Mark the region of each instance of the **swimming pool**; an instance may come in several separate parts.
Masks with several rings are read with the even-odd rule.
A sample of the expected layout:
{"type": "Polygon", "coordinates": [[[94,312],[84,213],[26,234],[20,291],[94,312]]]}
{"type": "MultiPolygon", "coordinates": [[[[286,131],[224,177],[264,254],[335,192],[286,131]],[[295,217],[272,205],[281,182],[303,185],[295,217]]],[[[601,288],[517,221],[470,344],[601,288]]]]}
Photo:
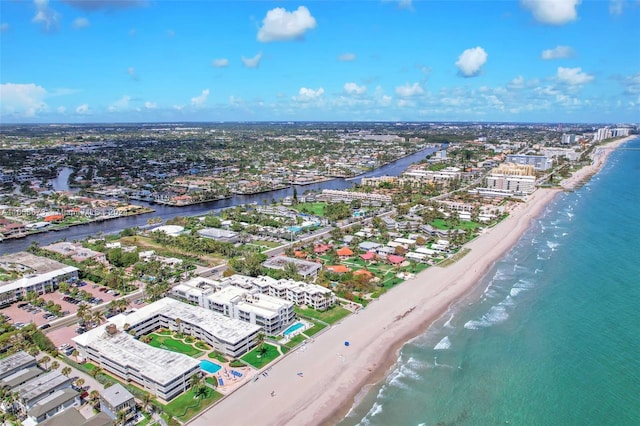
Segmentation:
{"type": "Polygon", "coordinates": [[[300,322],[297,322],[286,329],[283,333],[283,334],[285,337],[299,329],[305,326],[304,325],[304,324],[300,322]]]}
{"type": "Polygon", "coordinates": [[[213,374],[217,372],[221,369],[221,366],[215,363],[211,362],[207,360],[201,360],[200,363],[200,368],[205,371],[209,373],[213,374]]]}

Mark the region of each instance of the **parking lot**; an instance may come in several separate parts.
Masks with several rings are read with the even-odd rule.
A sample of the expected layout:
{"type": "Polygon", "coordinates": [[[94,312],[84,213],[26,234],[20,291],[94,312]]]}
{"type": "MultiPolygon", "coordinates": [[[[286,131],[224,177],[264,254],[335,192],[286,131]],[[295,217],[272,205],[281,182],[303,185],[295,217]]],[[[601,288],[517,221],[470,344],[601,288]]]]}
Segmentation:
{"type": "MultiPolygon", "coordinates": [[[[10,306],[2,309],[1,312],[11,318],[11,321],[14,325],[20,323],[26,324],[33,321],[38,327],[42,325],[58,318],[56,317],[44,318],[47,313],[44,307],[38,308],[24,302],[16,302],[10,306]]],[[[58,304],[62,307],[62,312],[67,313],[63,316],[75,315],[78,309],[78,304],[63,299],[68,296],[62,294],[58,291],[53,293],[49,293],[39,296],[46,301],[53,301],[53,303],[58,304]]],[[[80,288],[91,294],[95,298],[102,299],[102,303],[107,303],[116,298],[113,294],[109,294],[105,291],[100,291],[100,288],[105,288],[90,283],[80,288]]],[[[91,308],[98,304],[90,304],[91,308]]],[[[79,303],[80,299],[76,298],[79,303]]]]}

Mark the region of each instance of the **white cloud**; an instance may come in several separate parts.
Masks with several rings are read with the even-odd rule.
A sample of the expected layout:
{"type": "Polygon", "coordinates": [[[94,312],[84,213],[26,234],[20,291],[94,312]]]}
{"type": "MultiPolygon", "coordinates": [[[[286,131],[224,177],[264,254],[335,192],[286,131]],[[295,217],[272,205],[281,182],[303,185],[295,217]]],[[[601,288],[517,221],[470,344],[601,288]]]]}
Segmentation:
{"type": "Polygon", "coordinates": [[[144,105],[146,109],[153,109],[157,108],[157,103],[148,101],[146,101],[144,105]]]}
{"type": "Polygon", "coordinates": [[[90,26],[90,23],[88,19],[83,17],[79,17],[74,20],[72,26],[77,29],[85,28],[90,26]]]}
{"type": "Polygon", "coordinates": [[[338,56],[338,60],[344,62],[348,62],[353,61],[356,59],[356,55],[352,53],[345,53],[338,56]]]}
{"type": "Polygon", "coordinates": [[[262,58],[262,52],[259,52],[257,55],[252,58],[245,58],[244,55],[241,59],[244,66],[248,68],[258,68],[261,60],[262,58]]]}
{"type": "Polygon", "coordinates": [[[202,106],[205,104],[210,93],[210,90],[207,88],[202,91],[200,95],[195,97],[191,98],[191,104],[198,107],[202,106]]]}
{"type": "Polygon", "coordinates": [[[580,67],[570,68],[558,67],[557,73],[557,77],[560,82],[570,85],[582,85],[593,81],[595,77],[586,73],[582,71],[580,67]]]}
{"type": "Polygon", "coordinates": [[[49,7],[49,0],[34,0],[34,4],[36,8],[36,15],[32,18],[32,22],[36,23],[41,24],[44,31],[48,32],[57,30],[60,16],[56,11],[49,7]]]}
{"type": "Polygon", "coordinates": [[[229,65],[229,60],[225,58],[220,58],[212,61],[212,66],[216,68],[221,68],[228,67],[229,65]]]}
{"type": "Polygon", "coordinates": [[[573,57],[575,53],[573,49],[569,46],[559,45],[552,49],[548,49],[544,50],[541,54],[541,58],[544,60],[550,60],[568,58],[573,57]]]}
{"type": "Polygon", "coordinates": [[[455,64],[458,68],[461,75],[465,77],[473,77],[478,75],[482,66],[487,62],[488,55],[483,48],[478,46],[478,47],[467,49],[462,52],[455,64]]]}
{"type": "Polygon", "coordinates": [[[412,0],[398,0],[398,7],[402,9],[413,10],[413,7],[412,0]]]}
{"type": "Polygon", "coordinates": [[[392,97],[384,94],[384,91],[381,86],[377,86],[375,90],[374,97],[377,102],[380,106],[385,106],[385,107],[390,105],[392,101],[392,97]]]}
{"type": "Polygon", "coordinates": [[[299,89],[298,96],[294,97],[295,100],[302,102],[309,102],[317,99],[321,97],[324,93],[324,89],[321,87],[316,90],[308,88],[303,87],[299,89]]]}
{"type": "Polygon", "coordinates": [[[138,75],[137,77],[136,71],[134,67],[130,67],[127,69],[127,73],[132,79],[137,80],[138,80],[138,75]]]}
{"type": "Polygon", "coordinates": [[[347,94],[354,95],[361,95],[365,93],[366,91],[366,86],[358,86],[356,83],[352,82],[346,82],[344,86],[344,90],[347,94]]]}
{"type": "Polygon", "coordinates": [[[129,108],[129,106],[130,96],[124,95],[123,97],[118,100],[114,102],[108,107],[108,111],[112,112],[116,112],[125,110],[129,108]]]}
{"type": "Polygon", "coordinates": [[[577,12],[576,8],[580,4],[582,0],[521,0],[522,6],[531,11],[535,19],[543,24],[558,25],[562,25],[577,19],[577,12]]]}
{"type": "Polygon", "coordinates": [[[419,94],[423,94],[424,90],[417,81],[411,85],[408,83],[403,86],[396,87],[395,92],[398,96],[405,97],[411,97],[419,94]]]}
{"type": "Polygon", "coordinates": [[[609,4],[609,13],[612,15],[622,15],[625,4],[625,1],[623,0],[611,0],[609,4]]]}
{"type": "Polygon", "coordinates": [[[6,83],[0,85],[0,99],[2,99],[0,110],[3,114],[10,114],[25,117],[33,117],[39,112],[47,109],[47,104],[43,101],[47,94],[47,90],[42,87],[32,83],[28,84],[22,84],[6,83]]]}
{"type": "Polygon", "coordinates": [[[521,76],[519,76],[515,78],[509,83],[508,87],[512,89],[519,89],[524,87],[524,78],[521,76]]]}
{"type": "Polygon", "coordinates": [[[4,33],[10,30],[10,25],[8,23],[4,22],[0,24],[0,33],[4,33]]]}
{"type": "Polygon", "coordinates": [[[88,104],[83,104],[79,106],[75,110],[77,114],[88,114],[90,113],[89,106],[88,104]]]}
{"type": "Polygon", "coordinates": [[[173,105],[173,109],[178,111],[182,111],[183,110],[185,106],[183,105],[173,105]]]}
{"type": "Polygon", "coordinates": [[[262,26],[259,30],[257,36],[257,40],[261,42],[284,41],[298,39],[302,39],[305,32],[316,27],[316,21],[307,8],[303,6],[299,6],[297,10],[289,12],[282,8],[275,8],[267,12],[265,17],[262,22],[262,26]]]}

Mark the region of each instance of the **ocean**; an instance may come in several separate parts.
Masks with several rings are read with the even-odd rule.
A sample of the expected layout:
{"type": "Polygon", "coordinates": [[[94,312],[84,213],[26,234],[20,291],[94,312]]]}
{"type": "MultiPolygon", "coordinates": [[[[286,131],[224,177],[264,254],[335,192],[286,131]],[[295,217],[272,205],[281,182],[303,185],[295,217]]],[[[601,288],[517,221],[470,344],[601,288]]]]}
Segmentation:
{"type": "Polygon", "coordinates": [[[406,344],[400,352],[397,363],[382,382],[367,390],[340,425],[640,425],[640,137],[611,154],[602,170],[578,191],[558,194],[509,253],[490,270],[474,291],[451,307],[447,313],[424,333],[406,344]]]}

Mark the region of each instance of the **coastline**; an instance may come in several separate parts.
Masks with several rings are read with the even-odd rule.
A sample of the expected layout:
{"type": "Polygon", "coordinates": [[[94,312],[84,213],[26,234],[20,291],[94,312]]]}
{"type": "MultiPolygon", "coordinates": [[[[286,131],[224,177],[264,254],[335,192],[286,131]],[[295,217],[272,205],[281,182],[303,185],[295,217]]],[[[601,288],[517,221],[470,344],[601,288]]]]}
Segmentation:
{"type": "MultiPolygon", "coordinates": [[[[515,245],[522,235],[561,189],[539,189],[530,196],[526,204],[517,206],[509,217],[467,245],[472,250],[456,263],[445,267],[430,267],[415,278],[395,287],[358,314],[348,317],[271,367],[268,377],[249,383],[194,419],[190,424],[205,425],[222,418],[229,424],[257,423],[262,424],[334,424],[343,418],[366,389],[383,379],[396,362],[398,352],[407,341],[421,334],[455,302],[466,295],[496,262],[515,245]],[[272,391],[276,391],[276,397],[269,396],[272,391]],[[344,341],[349,341],[350,345],[346,347],[344,341]]],[[[592,176],[604,165],[611,150],[636,137],[635,135],[597,148],[592,155],[592,164],[578,171],[561,183],[562,188],[570,190],[592,176]]]]}
{"type": "Polygon", "coordinates": [[[582,184],[587,181],[602,168],[611,152],[625,143],[640,136],[637,135],[632,135],[623,138],[615,140],[603,145],[596,147],[590,156],[592,163],[576,171],[569,177],[560,183],[561,187],[567,190],[574,190],[582,184]]]}

